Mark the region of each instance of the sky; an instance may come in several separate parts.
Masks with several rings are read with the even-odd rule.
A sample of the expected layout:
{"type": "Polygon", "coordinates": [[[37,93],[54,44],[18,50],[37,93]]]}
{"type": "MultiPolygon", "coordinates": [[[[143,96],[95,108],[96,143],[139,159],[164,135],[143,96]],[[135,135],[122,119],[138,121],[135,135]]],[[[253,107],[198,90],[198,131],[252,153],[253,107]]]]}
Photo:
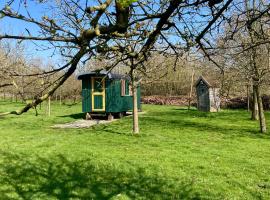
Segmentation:
{"type": "MultiPolygon", "coordinates": [[[[25,23],[20,20],[10,19],[6,17],[0,19],[0,34],[6,33],[16,35],[28,35],[26,29],[30,31],[32,35],[37,35],[38,31],[39,30],[37,26],[30,23],[25,23]]],[[[42,51],[38,50],[37,51],[37,47],[33,41],[25,41],[23,43],[26,48],[26,56],[29,57],[35,58],[39,58],[45,62],[54,62],[61,65],[63,61],[62,57],[58,55],[53,57],[50,56],[53,54],[53,50],[42,51]]],[[[50,16],[51,13],[46,13],[46,11],[42,7],[40,3],[34,3],[38,0],[15,0],[15,2],[11,9],[18,11],[24,15],[28,15],[25,11],[24,4],[20,4],[20,2],[27,2],[27,8],[31,14],[33,18],[41,19],[43,17],[42,16],[46,15],[50,16]]],[[[4,8],[4,7],[6,3],[7,2],[11,0],[0,0],[0,9],[4,8]]],[[[173,41],[177,41],[175,40],[181,41],[180,38],[174,37],[176,36],[170,35],[172,36],[169,36],[168,40],[173,41]]],[[[92,3],[97,1],[95,0],[90,0],[92,6],[92,3]]],[[[198,32],[199,32],[202,27],[198,27],[198,32]]],[[[41,42],[37,42],[35,43],[41,44],[41,42]]],[[[84,0],[80,1],[84,3],[84,0]]],[[[46,42],[44,43],[42,44],[46,44],[46,42]]]]}
{"type": "MultiPolygon", "coordinates": [[[[28,35],[26,29],[30,31],[33,36],[38,34],[39,29],[38,26],[31,23],[26,23],[20,20],[12,19],[6,17],[1,19],[0,20],[0,34],[23,35],[28,35]]],[[[52,57],[53,51],[54,50],[40,50],[36,44],[40,45],[41,44],[48,44],[45,42],[26,41],[22,42],[22,44],[25,48],[25,52],[24,53],[27,58],[36,59],[42,60],[46,66],[46,63],[57,63],[63,64],[60,62],[63,62],[62,58],[58,55],[52,57]]],[[[38,4],[36,3],[32,0],[27,0],[27,8],[31,14],[32,17],[37,19],[41,19],[45,14],[46,16],[46,11],[38,4]]],[[[24,4],[20,4],[20,0],[15,0],[15,4],[13,6],[12,4],[12,9],[18,11],[24,15],[27,15],[26,10],[25,12],[24,4]]],[[[4,7],[7,0],[3,0],[6,1],[0,0],[0,10],[4,7]]]]}
{"type": "MultiPolygon", "coordinates": [[[[38,0],[14,0],[14,4],[11,5],[12,10],[17,11],[23,15],[27,16],[26,8],[30,14],[32,18],[41,20],[45,16],[52,16],[57,15],[54,11],[47,8],[48,3],[44,4],[38,3],[37,4],[38,0]],[[43,6],[46,5],[46,9],[45,6],[43,6]]],[[[25,54],[27,58],[34,59],[38,58],[44,61],[44,63],[55,63],[59,66],[65,64],[64,58],[58,54],[52,57],[53,53],[54,53],[54,49],[50,50],[40,50],[36,44],[41,45],[45,45],[49,42],[31,41],[23,41],[22,43],[25,48],[25,54]]],[[[7,17],[3,17],[5,18],[0,19],[0,34],[21,35],[28,35],[27,29],[29,30],[33,36],[39,35],[38,34],[39,29],[38,26],[32,23],[26,23],[21,20],[11,19],[7,17]]],[[[9,0],[0,0],[0,9],[3,9],[9,0]]],[[[90,0],[88,4],[92,6],[98,2],[95,0],[90,0]]],[[[86,1],[82,0],[81,3],[84,7],[86,1]]],[[[50,3],[50,0],[46,1],[50,3]]],[[[9,41],[8,39],[4,41],[9,41]]]]}

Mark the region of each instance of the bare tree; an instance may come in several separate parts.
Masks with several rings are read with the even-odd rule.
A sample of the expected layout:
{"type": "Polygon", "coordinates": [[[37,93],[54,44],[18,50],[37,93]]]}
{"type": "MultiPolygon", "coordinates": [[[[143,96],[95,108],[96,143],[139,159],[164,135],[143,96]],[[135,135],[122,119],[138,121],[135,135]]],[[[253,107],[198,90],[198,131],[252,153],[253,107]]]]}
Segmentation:
{"type": "MultiPolygon", "coordinates": [[[[129,62],[131,77],[133,77],[133,73],[147,71],[144,64],[151,55],[152,52],[163,52],[166,54],[174,55],[177,60],[182,51],[187,51],[194,48],[197,43],[204,53],[207,53],[204,46],[210,33],[216,33],[222,23],[223,19],[230,18],[231,12],[226,13],[226,10],[238,5],[231,0],[224,1],[208,0],[185,1],[179,0],[175,0],[165,1],[161,0],[155,1],[128,0],[80,1],[76,0],[44,1],[37,1],[36,6],[49,10],[48,15],[43,15],[39,17],[33,15],[27,4],[28,0],[21,1],[19,6],[12,1],[8,2],[6,6],[0,12],[2,21],[7,18],[19,20],[29,24],[32,24],[39,28],[39,32],[26,29],[24,34],[14,34],[4,33],[0,35],[0,40],[13,39],[23,41],[35,41],[38,46],[41,50],[53,49],[55,53],[59,54],[66,58],[66,64],[56,67],[52,70],[37,75],[46,75],[59,72],[64,70],[65,73],[51,82],[50,89],[41,95],[37,95],[35,99],[20,110],[8,112],[3,114],[15,114],[19,115],[36,106],[50,96],[74,73],[81,61],[86,61],[105,54],[111,59],[112,67],[120,63],[125,63],[129,62]]],[[[210,55],[204,54],[210,59],[210,55]]]]}
{"type": "Polygon", "coordinates": [[[268,2],[261,0],[245,0],[239,4],[238,9],[233,14],[230,20],[227,20],[224,24],[224,31],[223,35],[219,36],[219,39],[216,45],[212,45],[208,44],[208,48],[203,47],[208,56],[212,54],[210,58],[217,66],[223,70],[225,64],[229,68],[233,68],[238,70],[238,81],[249,83],[253,83],[253,103],[254,103],[252,115],[252,119],[257,120],[259,117],[260,126],[260,130],[262,133],[266,132],[266,125],[261,95],[261,88],[266,78],[270,71],[269,66],[269,31],[269,18],[268,14],[270,7],[268,2]],[[217,57],[222,57],[222,59],[228,62],[219,62],[217,57]]]}

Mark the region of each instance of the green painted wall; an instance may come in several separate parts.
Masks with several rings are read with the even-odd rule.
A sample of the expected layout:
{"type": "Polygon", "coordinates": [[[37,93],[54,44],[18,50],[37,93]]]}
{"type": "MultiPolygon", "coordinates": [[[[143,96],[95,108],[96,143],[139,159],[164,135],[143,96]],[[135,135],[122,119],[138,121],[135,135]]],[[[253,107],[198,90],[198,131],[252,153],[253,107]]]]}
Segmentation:
{"type": "Polygon", "coordinates": [[[108,87],[106,89],[106,112],[113,112],[111,113],[118,112],[122,112],[130,110],[132,107],[132,97],[130,96],[121,96],[121,80],[108,80],[107,83],[108,87]]]}
{"type": "MultiPolygon", "coordinates": [[[[106,79],[105,84],[105,95],[106,93],[105,100],[105,109],[107,113],[112,113],[123,112],[127,111],[132,110],[133,104],[132,96],[121,96],[121,80],[110,79],[106,79]]],[[[82,92],[83,112],[90,112],[92,111],[91,92],[91,79],[89,78],[87,79],[83,79],[82,82],[82,92]]],[[[140,97],[140,86],[138,89],[138,108],[141,109],[140,97]]],[[[97,104],[95,101],[95,106],[97,109],[97,106],[101,106],[98,102],[97,100],[97,104]]],[[[128,93],[128,89],[126,89],[126,93],[127,95],[128,93]]],[[[128,84],[126,84],[126,88],[127,88],[128,84]]]]}
{"type": "Polygon", "coordinates": [[[90,107],[92,107],[91,90],[91,79],[83,79],[82,82],[82,110],[84,113],[89,112],[91,112],[92,108],[90,107]]]}

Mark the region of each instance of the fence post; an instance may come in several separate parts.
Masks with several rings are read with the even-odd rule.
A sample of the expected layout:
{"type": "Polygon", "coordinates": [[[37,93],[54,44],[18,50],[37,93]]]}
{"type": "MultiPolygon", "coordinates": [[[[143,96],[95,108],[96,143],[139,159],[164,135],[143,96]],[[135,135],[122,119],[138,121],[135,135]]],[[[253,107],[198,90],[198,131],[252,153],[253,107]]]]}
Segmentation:
{"type": "Polygon", "coordinates": [[[192,69],[192,73],[191,80],[190,90],[188,102],[188,110],[190,110],[191,105],[191,101],[193,90],[193,85],[194,79],[195,71],[196,70],[192,69]]]}

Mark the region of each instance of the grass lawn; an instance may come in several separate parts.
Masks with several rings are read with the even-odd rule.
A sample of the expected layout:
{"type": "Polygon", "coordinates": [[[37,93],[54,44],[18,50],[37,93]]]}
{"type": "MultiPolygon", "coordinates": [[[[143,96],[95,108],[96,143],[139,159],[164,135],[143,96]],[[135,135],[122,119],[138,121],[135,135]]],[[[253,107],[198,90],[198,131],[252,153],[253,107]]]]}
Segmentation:
{"type": "MultiPolygon", "coordinates": [[[[188,111],[182,108],[174,106],[156,106],[144,105],[143,110],[147,112],[140,116],[140,122],[141,134],[137,137],[131,135],[131,118],[127,117],[110,124],[100,125],[87,129],[54,129],[50,127],[55,124],[73,121],[82,117],[80,104],[71,106],[53,104],[51,117],[46,116],[44,110],[40,110],[40,115],[36,117],[33,110],[21,116],[9,116],[0,118],[0,199],[154,199],[270,199],[270,131],[265,135],[258,133],[258,123],[249,120],[249,114],[245,111],[236,111],[228,110],[217,113],[201,113],[195,110],[188,111]]],[[[8,111],[23,105],[7,102],[0,102],[0,112],[8,111]]],[[[266,118],[270,119],[268,112],[266,118]]]]}

